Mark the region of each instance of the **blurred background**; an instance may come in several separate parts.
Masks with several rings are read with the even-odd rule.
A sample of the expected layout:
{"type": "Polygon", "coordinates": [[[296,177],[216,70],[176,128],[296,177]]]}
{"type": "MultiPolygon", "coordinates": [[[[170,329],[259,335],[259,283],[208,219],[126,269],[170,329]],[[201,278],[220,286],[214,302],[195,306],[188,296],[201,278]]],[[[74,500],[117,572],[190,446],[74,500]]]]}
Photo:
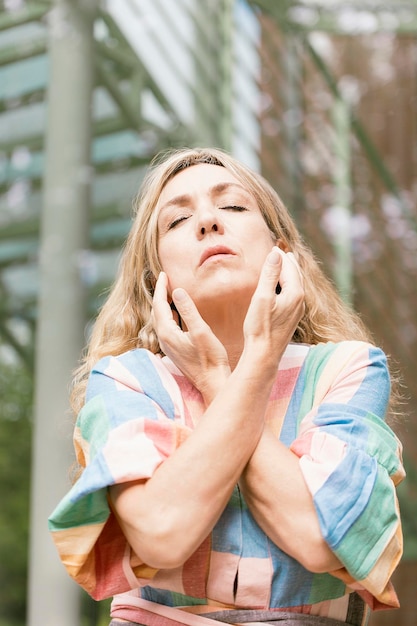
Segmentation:
{"type": "Polygon", "coordinates": [[[263,174],[280,193],[304,235],[347,302],[358,310],[386,352],[403,384],[402,413],[393,426],[404,443],[404,459],[408,477],[399,490],[405,537],[404,558],[394,578],[402,609],[373,614],[370,626],[416,626],[417,618],[417,0],[155,0],[0,0],[0,626],[100,626],[108,623],[108,602],[95,603],[78,590],[63,570],[47,532],[46,519],[70,484],[72,418],[68,408],[68,384],[96,313],[115,274],[121,246],[131,223],[131,204],[149,162],[157,152],[168,147],[204,145],[224,148],[263,174]]]}

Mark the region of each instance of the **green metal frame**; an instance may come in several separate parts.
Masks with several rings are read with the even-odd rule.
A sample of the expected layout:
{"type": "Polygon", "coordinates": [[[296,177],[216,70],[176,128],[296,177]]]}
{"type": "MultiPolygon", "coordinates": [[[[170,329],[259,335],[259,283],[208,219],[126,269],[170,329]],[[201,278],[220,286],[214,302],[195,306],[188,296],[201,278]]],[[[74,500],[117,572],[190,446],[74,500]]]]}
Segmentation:
{"type": "Polygon", "coordinates": [[[249,0],[250,4],[259,10],[273,16],[282,28],[294,32],[308,33],[312,30],[336,34],[347,34],[356,35],[362,32],[394,32],[400,34],[417,34],[417,8],[415,0],[388,0],[387,2],[370,0],[335,0],[332,4],[318,2],[308,2],[288,0],[249,0]],[[373,23],[362,27],[357,22],[355,26],[350,22],[344,26],[340,19],[340,10],[349,11],[351,16],[355,14],[359,17],[372,15],[373,23]]]}
{"type": "MultiPolygon", "coordinates": [[[[158,86],[109,14],[101,8],[98,17],[107,28],[108,36],[96,41],[96,85],[103,88],[116,106],[117,114],[93,121],[93,137],[97,138],[127,130],[137,133],[152,132],[157,139],[154,151],[169,145],[192,144],[199,140],[215,143],[229,149],[231,128],[231,48],[230,35],[233,0],[219,0],[217,6],[221,12],[221,19],[217,19],[215,14],[208,5],[200,5],[198,10],[204,12],[205,23],[220,31],[221,51],[214,66],[221,77],[222,91],[202,94],[201,85],[192,86],[186,76],[182,77],[186,85],[193,91],[200,117],[200,128],[190,128],[183,124],[158,86]],[[150,90],[161,108],[172,122],[172,130],[166,132],[143,118],[140,113],[140,101],[143,90],[150,90]],[[131,86],[127,89],[123,88],[126,83],[131,86]]],[[[283,0],[249,0],[248,4],[256,11],[268,14],[288,33],[301,44],[320,73],[329,90],[337,101],[344,101],[339,87],[327,64],[311,43],[308,36],[311,29],[337,33],[340,26],[337,19],[338,2],[324,5],[283,0]],[[304,10],[304,22],[299,16],[304,10]]],[[[352,0],[345,5],[356,11],[370,11],[375,17],[378,28],[392,28],[394,24],[385,18],[390,11],[396,14],[395,32],[417,34],[417,4],[415,0],[403,2],[393,0],[380,3],[352,0]]],[[[18,263],[23,263],[31,258],[39,235],[39,217],[31,217],[21,221],[11,222],[0,229],[0,242],[16,241],[14,253],[0,255],[0,269],[18,263]]],[[[415,218],[409,211],[396,182],[362,124],[351,111],[350,124],[369,161],[388,191],[398,200],[413,229],[417,227],[415,218]]],[[[128,227],[128,218],[124,216],[121,227],[112,237],[93,227],[120,218],[118,207],[109,203],[93,209],[92,248],[97,250],[120,245],[128,227]]],[[[30,23],[43,23],[51,6],[51,1],[29,1],[20,12],[0,12],[0,33],[30,23]]],[[[0,49],[0,67],[21,60],[47,54],[47,39],[41,35],[27,43],[10,45],[0,49]]],[[[12,344],[11,332],[7,327],[8,316],[18,314],[32,321],[34,312],[33,304],[19,310],[6,304],[0,313],[0,334],[6,343],[12,344]]],[[[202,71],[206,56],[215,57],[216,52],[204,28],[200,31],[201,49],[196,51],[196,64],[202,71]]],[[[19,145],[25,145],[29,150],[40,154],[44,148],[44,134],[29,135],[19,139],[19,145]]],[[[37,88],[24,94],[19,99],[19,106],[44,101],[46,90],[37,88]]],[[[95,172],[102,175],[117,170],[121,165],[116,161],[109,160],[94,163],[95,172]]],[[[130,155],[124,163],[125,168],[138,168],[148,163],[148,156],[130,155]]],[[[17,145],[12,140],[0,142],[0,153],[11,154],[17,145]]],[[[39,190],[42,182],[39,174],[31,179],[32,190],[39,190]]],[[[0,100],[0,114],[8,110],[9,102],[0,100]]],[[[8,180],[0,183],[0,193],[7,192],[8,180]]],[[[294,170],[294,188],[300,190],[296,182],[300,173],[294,170]]]]}

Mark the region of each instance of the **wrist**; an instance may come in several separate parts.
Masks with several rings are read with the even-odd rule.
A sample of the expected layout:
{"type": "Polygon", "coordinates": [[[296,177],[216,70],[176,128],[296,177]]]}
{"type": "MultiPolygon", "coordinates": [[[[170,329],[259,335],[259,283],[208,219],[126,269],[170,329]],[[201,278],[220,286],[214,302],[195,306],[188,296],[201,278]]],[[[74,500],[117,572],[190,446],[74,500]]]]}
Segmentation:
{"type": "Polygon", "coordinates": [[[285,348],[281,350],[271,349],[271,344],[263,339],[259,338],[247,338],[240,360],[242,364],[252,370],[262,378],[268,378],[268,376],[275,378],[279,363],[284,352],[285,348]]]}
{"type": "Polygon", "coordinates": [[[244,386],[245,393],[252,395],[256,395],[260,394],[264,399],[268,398],[276,377],[278,368],[278,361],[268,352],[253,350],[248,347],[242,352],[240,360],[236,367],[235,371],[244,386]]]}
{"type": "Polygon", "coordinates": [[[217,367],[215,371],[211,371],[209,376],[204,377],[197,382],[197,386],[203,398],[206,407],[209,405],[230,376],[231,370],[228,365],[224,365],[217,367]]]}

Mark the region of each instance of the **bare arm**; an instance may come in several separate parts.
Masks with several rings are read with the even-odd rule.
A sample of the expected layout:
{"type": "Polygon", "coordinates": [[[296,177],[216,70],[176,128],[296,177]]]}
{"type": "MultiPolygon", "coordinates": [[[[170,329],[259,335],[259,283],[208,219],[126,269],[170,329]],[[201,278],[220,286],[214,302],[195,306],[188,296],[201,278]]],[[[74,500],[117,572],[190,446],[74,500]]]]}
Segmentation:
{"type": "Polygon", "coordinates": [[[246,501],[257,522],[274,543],[285,552],[297,560],[307,569],[314,572],[327,572],[338,569],[342,566],[322,537],[312,497],[308,489],[300,469],[298,457],[290,450],[265,426],[262,436],[241,477],[240,484],[246,501]]]}
{"type": "MultiPolygon", "coordinates": [[[[280,358],[297,325],[302,307],[303,294],[295,280],[288,279],[278,302],[274,288],[279,279],[286,282],[281,273],[282,255],[275,250],[266,261],[245,322],[245,346],[238,364],[209,406],[189,438],[161,465],[147,482],[112,486],[110,493],[119,522],[133,550],[144,562],[156,568],[172,568],[180,565],[192,554],[210,532],[224,508],[244,468],[255,449],[263,431],[265,411],[280,358]],[[271,351],[271,344],[277,347],[271,351]]],[[[164,352],[177,354],[177,365],[189,368],[189,359],[203,339],[221,354],[221,345],[204,324],[190,298],[184,292],[181,300],[176,301],[176,305],[189,330],[187,334],[173,327],[171,314],[166,299],[166,285],[163,276],[155,291],[155,316],[159,336],[164,340],[164,352]]],[[[295,271],[287,261],[286,272],[290,274],[295,271]]],[[[215,369],[215,377],[225,373],[225,362],[221,372],[215,369]]],[[[211,393],[214,386],[207,384],[207,394],[211,393]]]]}
{"type": "Polygon", "coordinates": [[[261,434],[268,393],[260,393],[258,381],[253,380],[248,362],[242,362],[229,379],[227,388],[221,391],[205,413],[189,438],[156,471],[148,481],[134,484],[114,485],[110,492],[120,524],[130,544],[137,555],[150,566],[157,568],[171,568],[182,564],[195,550],[209,533],[223,510],[239,477],[261,434]],[[230,447],[230,441],[234,442],[232,455],[230,447]],[[252,419],[254,414],[258,416],[257,420],[252,419]],[[251,389],[249,402],[247,393],[251,389]]]}

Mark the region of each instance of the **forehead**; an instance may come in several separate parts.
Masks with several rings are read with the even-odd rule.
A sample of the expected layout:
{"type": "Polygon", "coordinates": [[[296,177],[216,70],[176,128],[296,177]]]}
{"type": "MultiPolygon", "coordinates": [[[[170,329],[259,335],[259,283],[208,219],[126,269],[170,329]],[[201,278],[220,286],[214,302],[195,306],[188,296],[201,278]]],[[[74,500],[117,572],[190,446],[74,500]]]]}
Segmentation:
{"type": "Polygon", "coordinates": [[[242,183],[229,171],[224,167],[211,164],[196,164],[178,172],[165,186],[162,191],[159,199],[158,206],[162,207],[174,198],[178,196],[187,195],[192,196],[196,194],[205,193],[218,195],[226,190],[231,189],[241,190],[248,193],[242,183]]]}

